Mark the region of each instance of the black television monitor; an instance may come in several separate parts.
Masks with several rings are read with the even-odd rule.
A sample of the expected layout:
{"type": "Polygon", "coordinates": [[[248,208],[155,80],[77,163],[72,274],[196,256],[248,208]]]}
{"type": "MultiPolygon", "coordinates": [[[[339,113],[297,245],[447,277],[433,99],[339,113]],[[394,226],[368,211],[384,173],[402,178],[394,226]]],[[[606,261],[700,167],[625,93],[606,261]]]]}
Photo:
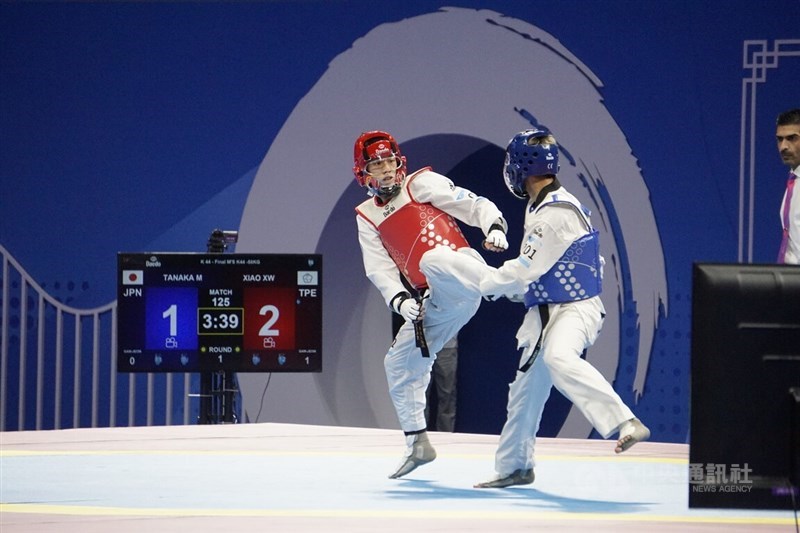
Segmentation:
{"type": "Polygon", "coordinates": [[[318,254],[243,254],[151,253],[118,253],[118,284],[116,325],[117,345],[117,370],[121,372],[320,372],[322,367],[322,257],[318,254]]]}
{"type": "Polygon", "coordinates": [[[800,266],[789,265],[719,264],[697,264],[693,266],[692,293],[691,366],[691,401],[689,507],[769,509],[791,509],[800,483],[800,434],[798,404],[800,400],[800,266]]]}

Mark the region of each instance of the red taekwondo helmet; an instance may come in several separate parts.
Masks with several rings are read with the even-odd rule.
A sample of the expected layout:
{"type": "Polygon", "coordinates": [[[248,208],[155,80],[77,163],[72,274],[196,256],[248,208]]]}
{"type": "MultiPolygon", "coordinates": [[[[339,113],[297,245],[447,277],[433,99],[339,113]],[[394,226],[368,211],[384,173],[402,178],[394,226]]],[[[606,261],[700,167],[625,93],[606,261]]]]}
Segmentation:
{"type": "Polygon", "coordinates": [[[357,182],[363,187],[367,187],[370,195],[376,195],[385,196],[393,194],[401,184],[406,174],[406,158],[401,153],[397,143],[391,134],[377,130],[362,133],[355,142],[354,149],[354,164],[353,171],[357,182]],[[398,163],[395,181],[390,187],[381,186],[378,179],[371,176],[367,171],[366,167],[370,163],[392,158],[396,158],[398,163]]]}

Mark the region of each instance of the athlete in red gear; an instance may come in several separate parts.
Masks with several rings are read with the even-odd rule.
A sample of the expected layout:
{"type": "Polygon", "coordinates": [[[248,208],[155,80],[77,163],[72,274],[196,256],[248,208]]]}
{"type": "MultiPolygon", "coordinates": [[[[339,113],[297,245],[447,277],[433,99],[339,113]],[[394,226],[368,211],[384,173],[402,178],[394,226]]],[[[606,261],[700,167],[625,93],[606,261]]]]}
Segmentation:
{"type": "Polygon", "coordinates": [[[497,252],[507,250],[506,223],[499,209],[490,201],[454,184],[451,180],[427,167],[407,175],[406,160],[393,137],[384,131],[370,131],[359,136],[354,145],[354,174],[359,185],[367,188],[370,198],[356,208],[358,233],[366,275],[381,293],[389,308],[406,319],[385,357],[384,363],[391,397],[406,439],[406,451],[398,467],[389,477],[398,478],[435,459],[436,453],[428,438],[425,418],[426,392],[436,354],[477,311],[482,299],[474,271],[485,264],[479,253],[469,246],[456,220],[481,228],[486,237],[483,244],[486,249],[497,252]]]}

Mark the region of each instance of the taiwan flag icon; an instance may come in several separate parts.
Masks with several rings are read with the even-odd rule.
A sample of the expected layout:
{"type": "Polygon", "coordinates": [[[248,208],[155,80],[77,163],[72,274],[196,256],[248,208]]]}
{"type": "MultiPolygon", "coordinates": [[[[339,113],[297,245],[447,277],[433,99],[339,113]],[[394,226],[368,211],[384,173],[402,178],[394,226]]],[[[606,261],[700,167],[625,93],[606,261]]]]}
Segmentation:
{"type": "Polygon", "coordinates": [[[122,281],[123,285],[143,285],[143,270],[123,270],[122,275],[122,281]]]}

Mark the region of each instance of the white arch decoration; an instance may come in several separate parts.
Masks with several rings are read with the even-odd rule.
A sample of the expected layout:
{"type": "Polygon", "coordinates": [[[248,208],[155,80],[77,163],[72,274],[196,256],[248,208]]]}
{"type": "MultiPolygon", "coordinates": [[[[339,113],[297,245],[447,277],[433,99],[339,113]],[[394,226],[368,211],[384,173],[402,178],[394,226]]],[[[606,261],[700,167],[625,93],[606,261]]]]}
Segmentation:
{"type": "MultiPolygon", "coordinates": [[[[604,301],[609,312],[603,336],[587,356],[606,377],[613,380],[618,363],[622,290],[629,289],[639,312],[639,347],[634,387],[637,398],[642,394],[660,305],[666,306],[666,278],[662,249],[648,192],[636,160],[620,128],[603,105],[599,79],[554,37],[529,23],[486,10],[444,8],[440,11],[377,26],[334,60],[319,81],[296,106],[260,165],[242,216],[238,251],[301,253],[316,250],[323,231],[340,198],[352,182],[351,155],[353,140],[365,129],[391,130],[400,143],[427,135],[447,133],[475,137],[503,147],[514,133],[527,127],[526,112],[551,129],[575,162],[562,161],[560,180],[595,212],[593,220],[600,230],[607,265],[604,301]],[[364,83],[367,71],[384,73],[385,85],[364,83]],[[598,186],[605,187],[613,206],[600,199],[598,186]],[[589,179],[588,191],[578,174],[589,179]],[[616,233],[609,222],[618,219],[616,233]],[[624,287],[628,270],[630,287],[624,287]]],[[[341,301],[326,300],[325,357],[338,363],[321,374],[273,375],[266,402],[284,407],[264,409],[259,421],[386,427],[398,427],[386,390],[381,359],[390,338],[389,325],[384,323],[385,305],[364,277],[359,257],[354,257],[350,274],[326,271],[326,287],[339,283],[349,286],[338,294],[341,301]]],[[[266,375],[240,375],[245,410],[250,417],[260,411],[266,375]]],[[[592,428],[573,407],[559,435],[567,437],[586,437],[592,428]]]]}

